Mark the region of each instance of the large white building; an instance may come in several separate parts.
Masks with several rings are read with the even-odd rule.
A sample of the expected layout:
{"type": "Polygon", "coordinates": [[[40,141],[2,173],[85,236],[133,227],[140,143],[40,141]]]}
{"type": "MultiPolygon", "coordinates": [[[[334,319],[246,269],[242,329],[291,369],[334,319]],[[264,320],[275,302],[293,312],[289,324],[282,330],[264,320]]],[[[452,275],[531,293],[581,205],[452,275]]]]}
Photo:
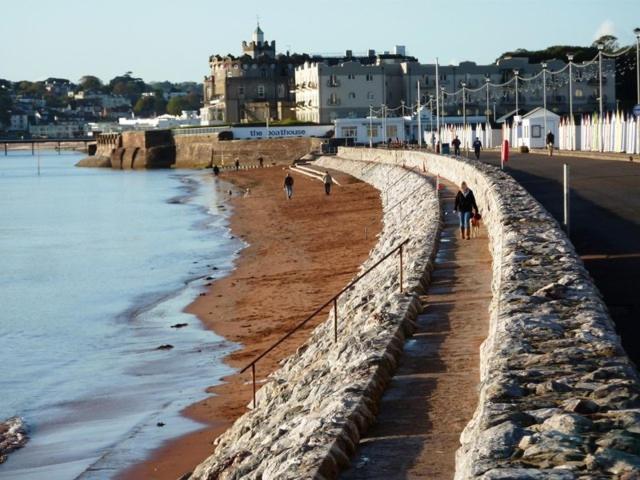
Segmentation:
{"type": "MultiPolygon", "coordinates": [[[[478,65],[473,62],[463,62],[458,65],[439,66],[437,70],[435,64],[421,64],[409,57],[395,54],[347,59],[333,65],[325,60],[306,62],[295,69],[296,115],[298,120],[325,123],[341,118],[367,117],[371,108],[378,110],[385,104],[388,116],[403,116],[415,108],[420,100],[421,105],[428,105],[435,112],[437,102],[442,116],[463,116],[463,102],[466,115],[486,116],[495,121],[501,115],[525,112],[544,105],[544,84],[546,84],[546,107],[557,114],[566,114],[569,110],[569,90],[570,86],[574,114],[589,113],[599,110],[599,71],[597,61],[573,65],[571,87],[567,64],[561,60],[546,61],[546,76],[542,74],[543,64],[529,62],[528,58],[503,58],[494,64],[478,65]]],[[[613,59],[603,59],[603,108],[607,111],[615,110],[615,63],[613,59]]]]}

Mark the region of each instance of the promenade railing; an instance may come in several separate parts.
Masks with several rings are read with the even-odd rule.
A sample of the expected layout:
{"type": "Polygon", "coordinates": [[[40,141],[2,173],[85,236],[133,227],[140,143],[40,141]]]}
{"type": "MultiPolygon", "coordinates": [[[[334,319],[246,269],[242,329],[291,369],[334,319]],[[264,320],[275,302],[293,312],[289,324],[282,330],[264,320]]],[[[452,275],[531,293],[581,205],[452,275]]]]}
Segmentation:
{"type": "Polygon", "coordinates": [[[410,239],[405,239],[366,270],[358,276],[336,294],[307,317],[296,325],[286,334],[274,343],[267,349],[241,370],[242,374],[250,368],[252,373],[253,401],[254,409],[256,405],[256,364],[263,358],[303,326],[329,306],[332,305],[334,312],[333,324],[334,340],[337,344],[338,332],[338,298],[354,286],[361,280],[379,266],[383,262],[397,252],[399,256],[399,289],[402,294],[403,290],[403,248],[410,239]]]}

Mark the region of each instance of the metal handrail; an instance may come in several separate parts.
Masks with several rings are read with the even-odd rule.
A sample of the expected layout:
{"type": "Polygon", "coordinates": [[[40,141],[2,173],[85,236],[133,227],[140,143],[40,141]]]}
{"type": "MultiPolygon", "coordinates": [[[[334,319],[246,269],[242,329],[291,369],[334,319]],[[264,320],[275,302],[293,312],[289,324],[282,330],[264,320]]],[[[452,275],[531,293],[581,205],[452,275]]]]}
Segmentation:
{"type": "Polygon", "coordinates": [[[334,342],[337,342],[338,310],[337,301],[340,296],[352,287],[384,261],[399,250],[399,263],[400,267],[399,276],[399,284],[400,292],[403,292],[403,246],[409,242],[408,237],[377,261],[370,267],[352,281],[329,300],[319,307],[311,314],[298,324],[241,370],[240,373],[245,373],[250,367],[252,371],[253,397],[253,406],[255,409],[256,403],[256,371],[255,367],[258,361],[264,357],[328,306],[333,304],[334,312],[334,342]]]}

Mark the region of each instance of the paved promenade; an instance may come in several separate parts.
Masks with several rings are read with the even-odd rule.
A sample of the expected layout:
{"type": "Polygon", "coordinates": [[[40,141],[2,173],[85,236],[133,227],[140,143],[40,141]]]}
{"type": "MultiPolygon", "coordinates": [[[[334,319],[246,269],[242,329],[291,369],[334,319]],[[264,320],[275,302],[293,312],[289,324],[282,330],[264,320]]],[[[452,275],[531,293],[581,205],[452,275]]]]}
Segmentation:
{"type": "Polygon", "coordinates": [[[486,232],[483,228],[479,237],[471,240],[460,240],[457,216],[452,213],[453,200],[458,187],[448,184],[441,197],[446,215],[431,285],[427,294],[423,298],[424,313],[418,317],[418,325],[413,337],[406,342],[398,369],[383,397],[376,423],[360,442],[359,451],[353,460],[351,469],[343,473],[342,479],[359,480],[419,478],[433,480],[453,478],[455,452],[459,446],[460,433],[472,416],[477,402],[477,388],[479,381],[479,348],[486,335],[488,327],[488,308],[491,297],[491,259],[486,232]]]}
{"type": "MultiPolygon", "coordinates": [[[[562,165],[566,162],[571,168],[571,239],[603,296],[622,339],[623,346],[636,365],[640,365],[640,346],[636,340],[640,335],[640,295],[637,288],[640,283],[640,162],[602,160],[577,156],[553,156],[514,154],[505,169],[517,180],[561,223],[563,215],[562,196],[562,165]]],[[[499,166],[499,153],[485,151],[480,159],[499,166]]]]}

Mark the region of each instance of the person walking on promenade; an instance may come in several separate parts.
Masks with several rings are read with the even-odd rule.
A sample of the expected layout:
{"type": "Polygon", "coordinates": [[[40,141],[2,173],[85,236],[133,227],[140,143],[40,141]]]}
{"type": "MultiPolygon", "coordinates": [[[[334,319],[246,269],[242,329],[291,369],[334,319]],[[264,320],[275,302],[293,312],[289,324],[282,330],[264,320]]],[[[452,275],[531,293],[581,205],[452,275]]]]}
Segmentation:
{"type": "Polygon", "coordinates": [[[480,156],[480,152],[482,147],[482,144],[478,137],[477,136],[474,142],[473,141],[473,146],[476,159],[479,160],[480,156]]]}
{"type": "Polygon", "coordinates": [[[454,211],[458,213],[459,217],[460,230],[461,234],[461,239],[470,239],[470,222],[472,214],[474,215],[479,212],[474,195],[471,189],[468,188],[467,184],[463,181],[455,199],[454,211]]]}
{"type": "Polygon", "coordinates": [[[294,179],[288,172],[284,180],[284,187],[288,200],[292,199],[294,179]]]}
{"type": "Polygon", "coordinates": [[[454,148],[454,155],[456,156],[460,156],[460,148],[461,142],[458,137],[457,135],[454,140],[451,142],[454,148]]]}
{"type": "Polygon", "coordinates": [[[322,179],[324,186],[326,195],[330,195],[333,182],[333,180],[331,176],[328,171],[325,171],[325,174],[322,179]]]}
{"type": "Polygon", "coordinates": [[[235,161],[235,167],[236,171],[238,171],[240,166],[240,163],[238,158],[236,158],[235,161]]]}
{"type": "Polygon", "coordinates": [[[220,170],[218,166],[219,165],[214,165],[212,170],[215,177],[216,176],[217,178],[218,174],[219,176],[220,170]]]}
{"type": "Polygon", "coordinates": [[[555,137],[551,130],[549,130],[546,136],[546,144],[549,152],[549,156],[553,156],[554,143],[555,137]]]}

